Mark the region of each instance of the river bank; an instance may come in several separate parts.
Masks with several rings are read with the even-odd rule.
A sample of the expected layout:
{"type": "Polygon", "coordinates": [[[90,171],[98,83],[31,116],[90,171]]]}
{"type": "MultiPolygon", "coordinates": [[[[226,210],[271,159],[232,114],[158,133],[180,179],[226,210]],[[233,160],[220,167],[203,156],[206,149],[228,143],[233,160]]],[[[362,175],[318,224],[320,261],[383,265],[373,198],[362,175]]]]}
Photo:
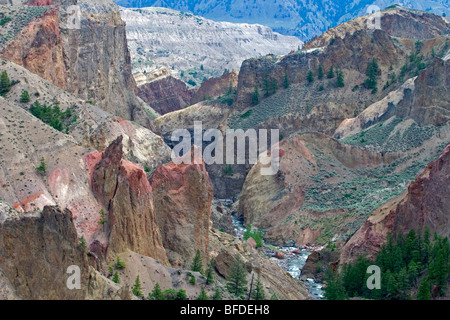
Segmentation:
{"type": "MultiPolygon", "coordinates": [[[[304,247],[300,248],[296,247],[284,247],[276,246],[263,242],[262,252],[281,267],[287,271],[293,278],[297,279],[305,284],[315,300],[320,300],[324,298],[323,284],[315,281],[315,279],[311,278],[301,279],[301,272],[309,256],[315,251],[322,248],[310,247],[304,247]]],[[[236,235],[239,239],[243,239],[244,234],[246,229],[245,229],[243,221],[232,214],[233,225],[235,229],[236,235]]]]}

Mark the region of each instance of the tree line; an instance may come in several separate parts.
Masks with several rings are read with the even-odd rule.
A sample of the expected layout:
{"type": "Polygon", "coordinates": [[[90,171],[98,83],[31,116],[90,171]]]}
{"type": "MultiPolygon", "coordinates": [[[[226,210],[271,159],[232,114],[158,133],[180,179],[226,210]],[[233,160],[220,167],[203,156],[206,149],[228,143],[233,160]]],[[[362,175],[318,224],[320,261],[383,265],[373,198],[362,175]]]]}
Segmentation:
{"type": "Polygon", "coordinates": [[[328,269],[325,278],[327,285],[325,289],[325,297],[330,300],[341,300],[356,297],[361,297],[369,299],[396,300],[404,300],[408,299],[427,300],[436,297],[445,295],[450,274],[450,247],[448,238],[439,236],[435,233],[431,238],[429,229],[425,228],[423,234],[412,230],[404,237],[400,234],[395,238],[390,234],[374,261],[369,261],[365,256],[360,256],[354,263],[345,265],[340,272],[328,269]],[[368,290],[366,283],[367,279],[370,275],[366,272],[369,265],[377,265],[381,270],[381,289],[368,290]]]}

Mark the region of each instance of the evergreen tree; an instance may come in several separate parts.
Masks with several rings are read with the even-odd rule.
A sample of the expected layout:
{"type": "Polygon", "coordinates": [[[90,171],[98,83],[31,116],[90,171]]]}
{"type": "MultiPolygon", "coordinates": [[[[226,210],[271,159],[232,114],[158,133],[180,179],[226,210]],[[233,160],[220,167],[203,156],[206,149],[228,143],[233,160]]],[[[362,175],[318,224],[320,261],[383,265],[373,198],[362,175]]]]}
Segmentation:
{"type": "Polygon", "coordinates": [[[44,157],[43,156],[40,160],[40,164],[39,167],[36,168],[36,171],[41,172],[45,174],[46,172],[46,168],[47,168],[44,157]]]}
{"type": "Polygon", "coordinates": [[[151,293],[149,293],[148,298],[151,300],[165,300],[165,297],[160,287],[159,283],[156,283],[151,293]]]}
{"type": "Polygon", "coordinates": [[[230,269],[230,272],[226,286],[229,292],[237,297],[239,297],[243,295],[247,289],[247,279],[246,281],[247,272],[240,257],[241,256],[237,256],[235,260],[230,269]]]}
{"type": "Polygon", "coordinates": [[[196,300],[209,300],[209,298],[206,293],[204,289],[202,288],[200,295],[198,296],[196,300]]]}
{"type": "Polygon", "coordinates": [[[213,272],[213,270],[211,266],[210,265],[206,271],[206,283],[207,285],[210,284],[214,283],[213,272]]]}
{"type": "Polygon", "coordinates": [[[85,239],[83,235],[79,241],[79,243],[81,247],[83,250],[84,251],[87,253],[88,253],[89,249],[88,249],[86,240],[85,239]]]}
{"type": "Polygon", "coordinates": [[[0,80],[0,95],[4,96],[6,93],[10,91],[10,87],[11,83],[7,73],[8,72],[4,71],[1,73],[0,80]]]}
{"type": "Polygon", "coordinates": [[[140,280],[138,275],[135,280],[135,282],[132,288],[132,293],[136,296],[140,298],[144,297],[143,296],[142,288],[140,280]]]}
{"type": "Polygon", "coordinates": [[[195,272],[199,272],[202,273],[203,271],[202,259],[201,255],[200,250],[197,250],[191,266],[191,270],[195,272]]]}
{"type": "Polygon", "coordinates": [[[116,267],[114,268],[120,269],[124,269],[125,267],[125,262],[120,259],[120,257],[117,257],[116,262],[114,266],[116,267]]]}
{"type": "Polygon", "coordinates": [[[284,83],[284,87],[285,89],[289,88],[290,84],[288,74],[286,70],[285,72],[284,83]]]}
{"type": "Polygon", "coordinates": [[[214,296],[213,294],[212,300],[220,300],[224,299],[222,297],[222,295],[220,291],[219,288],[216,288],[215,291],[214,296]]]}
{"type": "Polygon", "coordinates": [[[21,95],[20,98],[20,102],[25,103],[29,102],[30,101],[30,97],[28,91],[24,90],[21,95]]]}
{"type": "Polygon", "coordinates": [[[190,274],[190,276],[189,283],[193,285],[197,284],[196,283],[196,279],[194,275],[190,274]]]}
{"type": "Polygon", "coordinates": [[[320,63],[318,70],[318,79],[320,80],[324,77],[323,68],[321,64],[320,63]]]}
{"type": "Polygon", "coordinates": [[[419,290],[416,297],[417,300],[429,300],[431,299],[430,290],[430,285],[428,279],[425,277],[422,281],[420,285],[419,290]]]}
{"type": "Polygon", "coordinates": [[[163,296],[164,294],[164,299],[167,300],[177,300],[177,292],[173,289],[168,289],[164,291],[163,296]]]}
{"type": "Polygon", "coordinates": [[[270,88],[270,92],[271,94],[275,94],[277,92],[278,88],[278,84],[276,79],[274,78],[271,79],[270,88]]]}
{"type": "Polygon", "coordinates": [[[325,278],[327,282],[327,286],[325,289],[325,296],[327,300],[343,300],[347,299],[347,298],[344,286],[343,287],[343,282],[341,278],[337,272],[333,272],[330,267],[328,268],[326,273],[325,278]]]}
{"type": "Polygon", "coordinates": [[[187,295],[185,290],[183,289],[179,289],[176,294],[176,300],[187,300],[187,295]]]}
{"type": "Polygon", "coordinates": [[[366,71],[366,75],[369,77],[364,81],[365,86],[369,89],[372,89],[372,93],[376,93],[378,89],[377,88],[377,78],[379,74],[380,70],[378,63],[376,58],[373,58],[371,62],[369,64],[366,71]]]}
{"type": "Polygon", "coordinates": [[[268,73],[266,73],[263,82],[264,93],[265,97],[268,97],[270,94],[270,85],[269,80],[268,73]]]}
{"type": "Polygon", "coordinates": [[[120,281],[119,276],[117,270],[114,274],[113,278],[112,279],[113,282],[117,284],[121,282],[120,281]]]}
{"type": "Polygon", "coordinates": [[[252,105],[255,105],[259,104],[260,94],[259,95],[259,90],[257,86],[255,86],[254,91],[252,97],[252,105]]]}
{"type": "Polygon", "coordinates": [[[334,78],[335,75],[334,72],[333,66],[331,66],[327,75],[327,78],[332,79],[330,78],[334,78]]]}
{"type": "Polygon", "coordinates": [[[337,76],[336,85],[338,87],[343,87],[345,86],[343,73],[342,70],[339,69],[337,72],[337,76]]]}
{"type": "Polygon", "coordinates": [[[252,293],[252,298],[255,300],[265,300],[265,295],[264,288],[261,281],[260,276],[259,274],[258,276],[255,288],[253,292],[252,293]]]}
{"type": "Polygon", "coordinates": [[[307,74],[307,80],[310,84],[311,83],[314,81],[314,75],[312,71],[313,70],[309,70],[307,74]]]}

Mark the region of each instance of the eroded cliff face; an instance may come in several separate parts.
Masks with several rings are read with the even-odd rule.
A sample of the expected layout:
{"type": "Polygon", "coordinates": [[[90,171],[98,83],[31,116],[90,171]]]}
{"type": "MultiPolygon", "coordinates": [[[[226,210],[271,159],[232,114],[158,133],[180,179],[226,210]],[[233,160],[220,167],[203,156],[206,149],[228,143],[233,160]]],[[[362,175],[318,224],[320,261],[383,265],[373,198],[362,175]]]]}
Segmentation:
{"type": "Polygon", "coordinates": [[[193,163],[176,165],[173,161],[165,165],[160,165],[150,179],[153,190],[155,211],[158,225],[161,231],[164,246],[170,254],[175,265],[188,267],[199,249],[205,266],[209,260],[209,237],[211,206],[213,195],[213,187],[203,160],[197,164],[193,163]]]}
{"type": "Polygon", "coordinates": [[[210,98],[214,98],[229,93],[233,91],[237,88],[238,78],[239,73],[237,71],[234,71],[223,74],[221,77],[207,79],[206,81],[202,83],[201,87],[193,94],[190,104],[193,105],[199,102],[210,98]]]}
{"type": "MultiPolygon", "coordinates": [[[[16,38],[9,42],[0,54],[3,58],[11,60],[79,97],[85,101],[92,101],[105,110],[116,116],[130,120],[135,120],[146,126],[150,126],[151,118],[144,110],[144,104],[136,96],[137,88],[131,72],[131,63],[127,45],[125,30],[125,24],[121,19],[118,7],[112,0],[83,1],[70,0],[66,1],[54,1],[46,12],[26,25],[16,38]],[[79,10],[79,15],[71,16],[68,11],[74,4],[79,10]]],[[[33,3],[33,5],[44,5],[47,3],[33,3]]]]}
{"type": "Polygon", "coordinates": [[[127,35],[133,62],[133,72],[151,71],[163,67],[173,69],[176,76],[180,76],[182,71],[195,70],[199,74],[198,78],[192,77],[185,72],[186,79],[191,79],[197,82],[204,77],[219,76],[226,70],[237,70],[243,60],[253,57],[270,53],[279,54],[285,54],[302,46],[302,41],[295,37],[284,36],[274,32],[268,27],[262,25],[244,24],[237,24],[210,20],[187,13],[163,8],[156,8],[149,6],[146,8],[138,9],[121,9],[122,18],[127,24],[127,35]]]}
{"type": "Polygon", "coordinates": [[[92,177],[92,188],[96,196],[106,208],[108,217],[104,227],[107,234],[108,243],[92,246],[99,256],[105,256],[109,259],[114,259],[115,255],[129,249],[133,251],[159,260],[162,264],[167,265],[168,261],[162,244],[160,232],[156,222],[156,218],[152,200],[152,189],[144,171],[142,167],[122,159],[123,155],[122,136],[120,136],[106,149],[98,163],[94,165],[92,177]]]}
{"type": "Polygon", "coordinates": [[[0,53],[5,59],[12,61],[39,75],[43,78],[52,82],[63,89],[67,89],[67,72],[63,57],[63,49],[59,21],[59,10],[55,7],[48,10],[41,16],[31,21],[29,25],[0,53]]]}
{"type": "Polygon", "coordinates": [[[240,256],[244,264],[247,271],[246,276],[249,284],[251,282],[253,274],[255,280],[259,275],[263,286],[266,296],[270,296],[275,293],[279,300],[304,300],[311,299],[311,296],[303,283],[294,278],[285,270],[280,267],[275,261],[269,260],[258,250],[253,247],[246,242],[242,242],[230,235],[213,229],[210,233],[211,245],[211,255],[214,260],[215,268],[219,275],[226,279],[230,273],[230,269],[236,257],[240,256]]]}
{"type": "Polygon", "coordinates": [[[76,230],[71,212],[67,209],[63,211],[56,207],[45,206],[42,212],[37,211],[24,214],[19,214],[1,202],[0,205],[0,299],[73,300],[96,299],[132,299],[128,287],[122,288],[106,278],[89,265],[86,253],[79,243],[76,230]],[[80,274],[80,289],[69,289],[68,283],[74,284],[69,278],[74,274],[74,269],[68,269],[75,266],[79,268],[80,274]]]}
{"type": "Polygon", "coordinates": [[[192,97],[193,91],[189,89],[184,82],[170,75],[167,75],[143,84],[138,87],[138,96],[152,107],[157,112],[162,115],[179,110],[189,105],[192,97]]]}
{"type": "Polygon", "coordinates": [[[87,291],[79,290],[68,290],[66,283],[69,276],[66,272],[67,268],[72,265],[79,266],[81,273],[81,282],[86,289],[89,271],[87,259],[82,249],[78,244],[77,234],[71,212],[67,210],[61,211],[55,207],[45,207],[43,212],[28,213],[24,216],[8,217],[4,220],[0,220],[0,269],[13,286],[15,292],[19,297],[27,299],[83,299],[87,291]]]}
{"type": "Polygon", "coordinates": [[[450,234],[450,220],[449,211],[450,199],[448,191],[448,186],[450,182],[450,146],[449,144],[438,158],[429,164],[423,172],[416,177],[415,181],[410,184],[407,191],[397,198],[390,201],[379,208],[369,217],[365,223],[350,239],[342,249],[340,259],[341,265],[356,260],[360,255],[365,254],[370,258],[375,257],[381,246],[386,240],[388,233],[395,235],[400,234],[405,235],[412,229],[422,231],[426,225],[431,231],[447,238],[450,234]]]}
{"type": "Polygon", "coordinates": [[[442,35],[444,30],[448,30],[449,26],[445,19],[439,15],[429,13],[424,11],[412,10],[400,7],[397,7],[384,10],[376,14],[371,14],[359,17],[330,29],[319,36],[304,44],[304,48],[308,49],[326,46],[330,41],[334,37],[344,38],[347,34],[351,34],[357,30],[367,28],[367,26],[374,26],[374,20],[377,15],[381,16],[379,27],[390,35],[399,38],[413,38],[422,40],[436,37],[442,35]]]}
{"type": "Polygon", "coordinates": [[[260,162],[251,169],[245,181],[239,201],[238,212],[242,214],[246,224],[261,228],[266,231],[265,239],[271,243],[282,245],[304,245],[310,243],[324,244],[327,238],[345,239],[347,234],[351,234],[354,226],[362,222],[358,215],[369,215],[364,209],[353,205],[364,198],[373,200],[366,200],[366,206],[373,206],[372,201],[377,202],[378,195],[384,188],[381,183],[375,190],[364,189],[363,182],[369,170],[391,163],[395,159],[395,155],[384,156],[347,145],[321,134],[295,134],[284,139],[279,143],[280,168],[277,174],[267,176],[260,174],[263,166],[260,162]],[[352,214],[355,210],[359,214],[352,214]],[[328,224],[331,219],[333,224],[328,224]]]}

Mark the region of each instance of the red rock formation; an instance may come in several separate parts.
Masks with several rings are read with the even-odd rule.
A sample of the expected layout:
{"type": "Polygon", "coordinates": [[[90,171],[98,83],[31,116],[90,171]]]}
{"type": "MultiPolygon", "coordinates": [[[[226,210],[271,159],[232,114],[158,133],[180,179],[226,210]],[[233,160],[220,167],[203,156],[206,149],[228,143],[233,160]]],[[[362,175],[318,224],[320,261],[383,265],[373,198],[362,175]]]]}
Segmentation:
{"type": "Polygon", "coordinates": [[[169,76],[146,83],[138,87],[138,96],[150,105],[154,109],[162,115],[171,112],[179,110],[189,105],[193,91],[188,89],[184,82],[169,75],[169,76]]]}
{"type": "Polygon", "coordinates": [[[151,184],[153,189],[155,210],[156,214],[157,222],[162,234],[164,247],[174,253],[173,259],[181,259],[184,266],[190,265],[197,249],[201,251],[204,266],[208,262],[209,250],[209,235],[211,206],[213,195],[213,187],[203,161],[203,159],[201,164],[183,164],[177,165],[173,162],[159,166],[154,174],[151,178],[151,184]]]}
{"type": "Polygon", "coordinates": [[[100,162],[95,166],[92,178],[92,189],[97,198],[109,212],[108,220],[109,243],[107,249],[107,258],[113,258],[115,254],[123,252],[129,249],[138,253],[157,259],[163,264],[168,265],[166,254],[162,244],[160,233],[156,221],[152,198],[152,189],[143,169],[136,164],[122,159],[123,154],[122,137],[121,135],[106,149],[100,162]]]}
{"type": "Polygon", "coordinates": [[[389,232],[395,235],[399,233],[406,235],[411,229],[422,230],[425,226],[429,227],[430,231],[446,237],[450,236],[450,196],[448,189],[450,182],[450,145],[448,145],[438,159],[430,163],[422,173],[417,176],[403,195],[390,201],[375,211],[364,224],[343,247],[341,254],[340,263],[347,263],[355,259],[362,254],[366,254],[370,258],[375,256],[386,239],[389,232]]]}
{"type": "Polygon", "coordinates": [[[191,105],[195,104],[207,98],[212,98],[220,96],[226,94],[229,90],[231,84],[232,89],[236,89],[238,82],[238,76],[239,74],[236,70],[231,72],[227,73],[218,78],[212,78],[208,79],[204,82],[202,84],[198,91],[193,94],[191,101],[191,105]]]}
{"type": "Polygon", "coordinates": [[[14,62],[24,67],[34,73],[64,89],[67,89],[67,76],[63,58],[63,51],[59,26],[58,9],[53,8],[48,10],[45,14],[32,21],[0,54],[4,58],[14,62]]]}

